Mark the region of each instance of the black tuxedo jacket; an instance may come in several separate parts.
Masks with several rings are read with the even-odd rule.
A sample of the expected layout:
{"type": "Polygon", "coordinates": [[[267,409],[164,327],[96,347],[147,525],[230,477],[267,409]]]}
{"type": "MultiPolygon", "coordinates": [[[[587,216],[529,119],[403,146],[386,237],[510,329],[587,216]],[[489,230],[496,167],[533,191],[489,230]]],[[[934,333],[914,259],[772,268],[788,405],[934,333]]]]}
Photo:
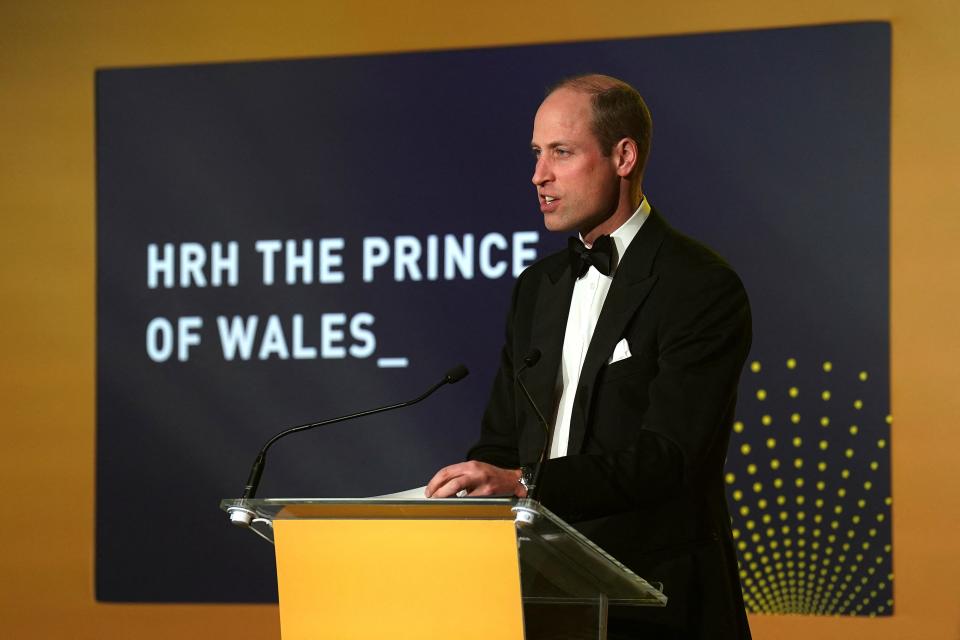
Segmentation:
{"type": "MultiPolygon", "coordinates": [[[[610,616],[636,619],[636,628],[667,629],[684,638],[749,638],[724,492],[723,467],[734,414],[737,384],[752,339],[749,303],[739,278],[722,259],[706,247],[670,228],[654,209],[621,258],[587,352],[575,398],[567,456],[546,462],[541,478],[541,502],[650,582],[662,582],[669,601],[665,610],[622,608],[610,616]],[[616,344],[625,337],[632,356],[608,365],[616,344]]],[[[574,281],[566,250],[542,259],[523,272],[515,285],[499,370],[483,420],[480,439],[467,457],[510,469],[536,461],[544,444],[543,430],[514,382],[515,368],[535,347],[543,353],[540,362],[521,375],[539,407],[548,413],[556,405],[562,345],[574,281]]]]}

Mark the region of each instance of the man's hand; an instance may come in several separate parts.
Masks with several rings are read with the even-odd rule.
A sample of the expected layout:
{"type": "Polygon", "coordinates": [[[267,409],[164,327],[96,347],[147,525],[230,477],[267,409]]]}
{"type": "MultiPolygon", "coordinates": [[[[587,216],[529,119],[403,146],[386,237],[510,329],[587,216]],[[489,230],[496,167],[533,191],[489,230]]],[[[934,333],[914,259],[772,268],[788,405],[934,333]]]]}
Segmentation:
{"type": "Polygon", "coordinates": [[[455,496],[463,490],[469,496],[512,495],[525,497],[525,490],[519,482],[520,476],[520,469],[505,469],[477,461],[469,461],[448,466],[437,472],[427,485],[425,493],[428,498],[442,498],[455,496]]]}

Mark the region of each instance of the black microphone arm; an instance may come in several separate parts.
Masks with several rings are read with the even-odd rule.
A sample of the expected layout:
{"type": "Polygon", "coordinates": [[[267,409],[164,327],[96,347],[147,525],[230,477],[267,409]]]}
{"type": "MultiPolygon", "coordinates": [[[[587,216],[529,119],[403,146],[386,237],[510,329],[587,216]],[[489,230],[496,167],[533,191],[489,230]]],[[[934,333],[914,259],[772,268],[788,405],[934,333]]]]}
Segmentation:
{"type": "Polygon", "coordinates": [[[542,355],[539,349],[533,348],[523,360],[524,364],[517,372],[515,378],[527,401],[533,410],[545,433],[545,441],[535,468],[527,494],[528,498],[536,500],[539,494],[540,484],[540,477],[546,455],[550,448],[552,437],[552,431],[539,408],[521,379],[520,374],[538,363],[542,355]]]}
{"type": "Polygon", "coordinates": [[[268,440],[260,450],[253,464],[242,496],[242,500],[254,499],[264,467],[267,450],[278,440],[293,433],[379,413],[413,405],[420,402],[430,396],[442,386],[458,382],[468,375],[469,371],[464,365],[460,364],[447,372],[441,380],[433,385],[425,392],[414,399],[339,417],[292,427],[278,433],[268,440]]]}

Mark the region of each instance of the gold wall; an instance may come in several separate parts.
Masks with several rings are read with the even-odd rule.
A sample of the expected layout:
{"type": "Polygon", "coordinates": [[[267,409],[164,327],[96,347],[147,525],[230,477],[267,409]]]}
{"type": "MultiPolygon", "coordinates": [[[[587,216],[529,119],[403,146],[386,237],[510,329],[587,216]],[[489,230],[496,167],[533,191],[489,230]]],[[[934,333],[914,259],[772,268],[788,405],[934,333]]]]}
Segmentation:
{"type": "MultiPolygon", "coordinates": [[[[0,478],[4,522],[0,530],[0,625],[8,638],[278,638],[275,606],[128,605],[98,604],[93,598],[94,468],[94,70],[98,67],[318,56],[641,36],[867,20],[890,21],[893,26],[892,235],[892,372],[895,617],[873,619],[752,616],[755,638],[960,638],[960,391],[960,339],[956,338],[960,294],[960,3],[955,0],[745,0],[676,2],[564,0],[515,2],[235,2],[6,1],[0,4],[0,340],[0,478]]],[[[442,604],[445,594],[421,594],[442,604]]]]}

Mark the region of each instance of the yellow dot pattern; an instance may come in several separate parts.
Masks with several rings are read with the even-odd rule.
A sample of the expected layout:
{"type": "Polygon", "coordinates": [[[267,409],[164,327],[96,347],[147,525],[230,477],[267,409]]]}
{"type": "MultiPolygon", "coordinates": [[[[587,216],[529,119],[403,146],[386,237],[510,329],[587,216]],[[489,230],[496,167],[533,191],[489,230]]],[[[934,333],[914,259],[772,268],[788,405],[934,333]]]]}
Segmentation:
{"type": "Polygon", "coordinates": [[[751,380],[742,393],[725,475],[740,576],[747,610],[756,613],[880,616],[893,614],[893,577],[890,517],[893,500],[889,490],[891,416],[874,409],[878,376],[833,359],[812,360],[805,369],[793,356],[765,369],[758,358],[750,364],[751,380]],[[813,414],[813,420],[802,420],[804,414],[813,414]]]}

